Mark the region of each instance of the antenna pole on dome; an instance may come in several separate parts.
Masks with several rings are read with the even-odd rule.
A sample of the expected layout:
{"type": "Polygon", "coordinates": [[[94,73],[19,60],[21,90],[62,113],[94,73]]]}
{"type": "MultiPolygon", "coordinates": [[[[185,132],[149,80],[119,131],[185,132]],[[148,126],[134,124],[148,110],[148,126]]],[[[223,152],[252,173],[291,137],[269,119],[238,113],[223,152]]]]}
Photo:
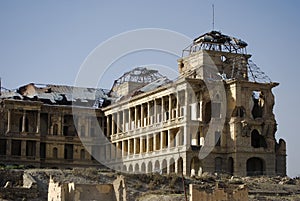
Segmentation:
{"type": "Polygon", "coordinates": [[[212,15],[213,13],[212,20],[212,30],[214,30],[214,4],[212,4],[212,15]]]}

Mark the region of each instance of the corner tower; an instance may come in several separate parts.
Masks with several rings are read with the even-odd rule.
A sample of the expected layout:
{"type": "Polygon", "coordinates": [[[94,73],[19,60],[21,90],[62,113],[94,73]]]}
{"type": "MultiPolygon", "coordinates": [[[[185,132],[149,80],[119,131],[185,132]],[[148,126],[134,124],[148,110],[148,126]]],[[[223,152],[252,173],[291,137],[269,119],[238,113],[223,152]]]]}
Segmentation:
{"type": "MultiPolygon", "coordinates": [[[[185,78],[205,80],[216,80],[223,81],[226,95],[226,118],[223,130],[219,133],[220,138],[214,138],[218,142],[212,152],[205,158],[196,162],[192,160],[191,165],[191,169],[196,166],[193,171],[197,171],[199,166],[199,171],[218,172],[226,172],[235,175],[243,176],[260,175],[286,175],[286,146],[285,142],[282,138],[277,143],[275,136],[277,125],[273,109],[275,101],[272,89],[280,84],[270,80],[250,59],[251,55],[246,52],[247,43],[240,39],[230,36],[225,35],[217,31],[212,31],[196,38],[190,46],[183,50],[182,58],[178,60],[178,67],[180,75],[185,78]]],[[[200,126],[195,132],[191,131],[192,141],[199,142],[199,146],[204,145],[203,140],[206,136],[207,129],[209,122],[217,118],[221,118],[216,115],[212,115],[214,109],[212,104],[208,105],[211,100],[203,98],[200,102],[200,112],[204,119],[208,119],[208,121],[200,120],[200,126]]]]}

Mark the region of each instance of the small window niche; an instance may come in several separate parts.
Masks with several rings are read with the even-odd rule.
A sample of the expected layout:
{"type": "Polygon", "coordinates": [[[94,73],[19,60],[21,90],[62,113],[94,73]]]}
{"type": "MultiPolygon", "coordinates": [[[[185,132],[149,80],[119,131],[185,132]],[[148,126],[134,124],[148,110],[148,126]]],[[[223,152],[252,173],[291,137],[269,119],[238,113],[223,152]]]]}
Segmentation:
{"type": "Polygon", "coordinates": [[[253,103],[252,110],[252,115],[254,119],[258,118],[262,118],[263,114],[264,104],[264,96],[262,92],[260,91],[253,91],[252,94],[252,99],[253,103]]]}

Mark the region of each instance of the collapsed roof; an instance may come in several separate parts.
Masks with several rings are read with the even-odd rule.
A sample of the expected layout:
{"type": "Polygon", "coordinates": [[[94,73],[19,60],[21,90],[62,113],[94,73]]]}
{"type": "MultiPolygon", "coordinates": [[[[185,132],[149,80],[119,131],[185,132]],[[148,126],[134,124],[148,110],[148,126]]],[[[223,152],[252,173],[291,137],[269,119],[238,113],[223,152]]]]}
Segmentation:
{"type": "Polygon", "coordinates": [[[3,99],[13,99],[30,100],[34,100],[43,102],[48,104],[67,105],[75,104],[77,105],[93,107],[100,107],[109,100],[108,91],[103,89],[88,88],[68,86],[61,85],[41,84],[37,84],[31,83],[21,87],[15,91],[2,92],[0,98],[3,99]]]}
{"type": "Polygon", "coordinates": [[[153,90],[171,82],[167,77],[161,74],[156,70],[151,69],[144,67],[137,67],[130,71],[125,73],[119,78],[115,81],[112,88],[110,92],[110,96],[114,98],[115,98],[115,102],[143,93],[153,90]]]}
{"type": "Polygon", "coordinates": [[[223,51],[228,52],[245,54],[246,52],[246,48],[248,44],[244,41],[240,39],[236,38],[232,36],[225,35],[218,31],[213,31],[206,33],[198,37],[193,40],[193,43],[183,50],[183,57],[185,53],[186,53],[190,54],[194,52],[196,52],[200,50],[206,50],[223,51]]]}

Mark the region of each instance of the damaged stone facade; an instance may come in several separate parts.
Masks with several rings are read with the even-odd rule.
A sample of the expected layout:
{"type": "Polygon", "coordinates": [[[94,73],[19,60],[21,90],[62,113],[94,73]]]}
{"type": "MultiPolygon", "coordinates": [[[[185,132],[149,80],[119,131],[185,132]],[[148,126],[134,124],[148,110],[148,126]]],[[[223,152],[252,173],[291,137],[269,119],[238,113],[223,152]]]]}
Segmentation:
{"type": "Polygon", "coordinates": [[[204,172],[221,172],[239,176],[264,175],[286,175],[286,148],[285,141],[281,139],[277,143],[275,136],[277,125],[273,111],[275,101],[272,89],[279,84],[270,81],[250,59],[251,55],[246,52],[246,43],[238,39],[213,31],[195,39],[191,45],[183,51],[183,57],[178,60],[179,79],[171,81],[154,70],[143,68],[137,68],[127,73],[114,83],[112,90],[108,92],[98,89],[87,89],[62,86],[48,85],[40,88],[33,84],[22,87],[16,92],[4,92],[1,97],[0,147],[1,163],[28,164],[45,167],[66,167],[100,165],[95,158],[120,171],[148,173],[152,172],[169,173],[182,173],[186,175],[200,175],[204,172]],[[210,138],[213,142],[213,147],[206,157],[199,159],[199,152],[204,149],[210,138]],[[210,126],[218,123],[223,119],[225,124],[209,133],[210,126]],[[99,133],[103,133],[107,140],[97,137],[99,133]],[[75,91],[75,96],[69,96],[75,91]],[[96,112],[96,118],[92,117],[96,112]]]}

